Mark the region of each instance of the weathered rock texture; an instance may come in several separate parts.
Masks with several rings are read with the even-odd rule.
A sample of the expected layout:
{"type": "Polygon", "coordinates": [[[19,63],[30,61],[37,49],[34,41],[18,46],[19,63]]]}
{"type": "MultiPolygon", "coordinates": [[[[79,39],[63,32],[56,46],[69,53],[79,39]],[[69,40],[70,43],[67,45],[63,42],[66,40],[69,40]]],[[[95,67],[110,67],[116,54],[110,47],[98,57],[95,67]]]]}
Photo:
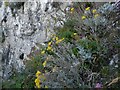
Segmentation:
{"type": "Polygon", "coordinates": [[[14,2],[10,2],[8,3],[0,2],[0,23],[1,21],[0,30],[0,46],[0,52],[1,62],[0,66],[2,66],[0,73],[0,76],[3,76],[3,78],[8,78],[12,73],[13,68],[19,71],[17,72],[20,72],[23,68],[24,70],[24,64],[23,62],[26,57],[27,59],[27,55],[29,55],[32,47],[37,47],[36,44],[38,43],[42,43],[48,40],[51,33],[54,33],[53,30],[54,27],[60,27],[62,26],[64,21],[65,21],[65,13],[63,12],[65,8],[68,4],[66,3],[63,4],[61,3],[43,2],[37,2],[37,0],[30,2],[30,0],[28,0],[28,1],[21,5],[20,4],[22,3],[14,2]],[[23,5],[25,6],[22,6],[23,5]]]}

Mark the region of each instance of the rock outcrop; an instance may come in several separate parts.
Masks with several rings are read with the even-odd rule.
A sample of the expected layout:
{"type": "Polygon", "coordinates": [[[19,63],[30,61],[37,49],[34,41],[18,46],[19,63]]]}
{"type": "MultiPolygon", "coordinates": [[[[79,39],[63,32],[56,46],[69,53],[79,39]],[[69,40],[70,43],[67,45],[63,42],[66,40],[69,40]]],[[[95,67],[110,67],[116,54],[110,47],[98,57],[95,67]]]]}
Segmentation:
{"type": "Polygon", "coordinates": [[[7,79],[11,74],[12,76],[12,70],[14,69],[18,71],[19,73],[25,67],[23,62],[27,57],[27,55],[29,55],[32,47],[36,47],[36,44],[39,43],[39,44],[49,40],[49,37],[51,33],[54,33],[54,27],[60,27],[64,24],[65,18],[65,13],[63,12],[68,4],[66,3],[55,3],[46,1],[42,2],[37,2],[37,0],[33,0],[32,2],[29,0],[26,2],[24,2],[24,4],[21,2],[9,2],[8,1],[7,6],[5,2],[0,2],[0,23],[1,21],[0,30],[0,53],[1,61],[0,66],[2,66],[0,73],[0,74],[2,77],[7,79]]]}

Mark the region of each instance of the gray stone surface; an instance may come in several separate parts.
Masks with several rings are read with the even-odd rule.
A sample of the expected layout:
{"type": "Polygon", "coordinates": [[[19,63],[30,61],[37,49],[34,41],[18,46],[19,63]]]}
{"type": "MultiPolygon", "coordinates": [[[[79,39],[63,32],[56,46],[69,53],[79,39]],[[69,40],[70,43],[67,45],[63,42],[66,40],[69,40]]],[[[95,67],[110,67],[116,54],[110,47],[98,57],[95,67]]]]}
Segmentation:
{"type": "Polygon", "coordinates": [[[46,2],[37,2],[37,0],[30,2],[30,0],[27,1],[29,2],[25,2],[24,5],[24,12],[22,7],[18,8],[17,7],[15,3],[13,5],[12,1],[8,7],[5,7],[5,3],[2,4],[0,8],[0,29],[0,39],[1,41],[3,37],[1,35],[2,35],[1,33],[3,32],[5,37],[4,38],[5,39],[0,45],[2,46],[0,47],[1,55],[2,59],[0,65],[1,66],[3,67],[1,71],[0,70],[0,75],[3,74],[2,76],[5,78],[9,78],[9,76],[13,73],[11,73],[13,68],[14,68],[18,71],[21,71],[25,67],[23,62],[27,57],[27,55],[29,55],[32,47],[36,46],[36,43],[42,43],[50,39],[49,37],[51,33],[54,33],[53,28],[56,27],[61,27],[63,22],[64,20],[65,22],[65,13],[62,12],[62,10],[64,10],[68,4],[66,3],[60,5],[62,6],[58,7],[62,9],[61,10],[52,6],[52,2],[48,3],[47,2],[47,0],[46,1],[46,2]],[[22,61],[19,57],[23,52],[25,57],[22,61]],[[14,9],[12,12],[11,7],[14,7],[14,9]],[[48,7],[48,9],[46,12],[46,7],[48,7]],[[57,21],[54,21],[56,20],[52,17],[55,17],[57,21]],[[14,6],[15,4],[15,8],[14,6]],[[61,18],[61,22],[60,20],[61,18]]]}

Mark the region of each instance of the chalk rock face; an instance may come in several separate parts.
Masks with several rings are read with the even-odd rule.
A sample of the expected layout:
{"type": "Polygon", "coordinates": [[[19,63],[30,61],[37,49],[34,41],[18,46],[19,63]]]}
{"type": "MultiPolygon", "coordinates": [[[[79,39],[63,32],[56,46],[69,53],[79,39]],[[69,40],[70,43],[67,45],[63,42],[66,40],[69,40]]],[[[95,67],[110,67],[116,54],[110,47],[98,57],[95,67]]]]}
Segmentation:
{"type": "Polygon", "coordinates": [[[26,2],[24,2],[24,6],[20,6],[18,9],[17,6],[18,5],[14,4],[19,2],[9,2],[11,3],[7,6],[6,7],[4,2],[0,3],[0,23],[1,21],[0,30],[0,57],[1,61],[0,66],[4,67],[0,70],[0,73],[3,78],[9,78],[9,77],[12,73],[13,68],[15,68],[19,73],[25,67],[23,62],[27,57],[27,55],[29,55],[31,51],[31,48],[36,46],[37,43],[42,43],[49,40],[50,39],[49,37],[51,33],[54,33],[53,28],[56,27],[60,27],[64,24],[63,21],[65,21],[65,13],[61,10],[64,10],[68,4],[64,3],[65,4],[61,3],[62,4],[54,3],[54,4],[58,4],[56,8],[55,6],[54,8],[53,2],[48,2],[47,0],[43,2],[37,2],[37,0],[29,0],[26,2]],[[20,56],[20,55],[23,55],[21,59],[20,56]]]}

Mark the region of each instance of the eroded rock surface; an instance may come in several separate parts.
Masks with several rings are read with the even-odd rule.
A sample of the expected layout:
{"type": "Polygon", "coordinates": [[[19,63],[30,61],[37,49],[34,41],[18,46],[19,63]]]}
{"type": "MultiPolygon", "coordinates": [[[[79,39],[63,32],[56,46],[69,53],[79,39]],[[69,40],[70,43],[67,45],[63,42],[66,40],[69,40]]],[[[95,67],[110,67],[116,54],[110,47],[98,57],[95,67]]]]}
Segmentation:
{"type": "Polygon", "coordinates": [[[32,47],[36,47],[36,43],[42,43],[48,40],[51,33],[54,33],[53,28],[56,27],[60,27],[64,24],[63,21],[65,21],[65,13],[63,12],[66,7],[69,4],[65,3],[64,4],[54,3],[54,4],[58,4],[57,7],[51,2],[48,3],[47,0],[45,1],[47,2],[37,2],[37,0],[30,2],[30,0],[29,0],[23,4],[25,5],[18,8],[16,8],[18,2],[11,2],[7,4],[9,5],[5,5],[6,3],[4,2],[0,3],[0,23],[1,21],[0,30],[0,52],[1,62],[0,66],[2,66],[0,73],[1,76],[3,76],[3,78],[9,78],[9,77],[12,73],[13,68],[15,68],[19,73],[25,67],[23,62],[27,57],[27,55],[29,55],[32,47]],[[21,54],[25,54],[24,55],[21,60],[20,56],[21,54]]]}

